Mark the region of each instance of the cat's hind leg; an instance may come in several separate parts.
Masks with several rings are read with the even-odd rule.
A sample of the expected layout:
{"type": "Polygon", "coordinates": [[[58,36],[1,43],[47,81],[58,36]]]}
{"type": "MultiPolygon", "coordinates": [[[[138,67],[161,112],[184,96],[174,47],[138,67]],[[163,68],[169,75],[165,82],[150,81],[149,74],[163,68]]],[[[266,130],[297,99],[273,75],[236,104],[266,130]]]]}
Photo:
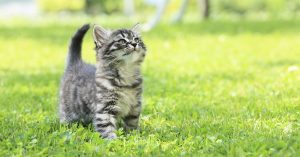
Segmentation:
{"type": "Polygon", "coordinates": [[[70,124],[70,123],[79,121],[79,115],[78,115],[70,110],[67,106],[66,104],[60,104],[59,114],[60,122],[60,123],[65,124],[70,124]]]}

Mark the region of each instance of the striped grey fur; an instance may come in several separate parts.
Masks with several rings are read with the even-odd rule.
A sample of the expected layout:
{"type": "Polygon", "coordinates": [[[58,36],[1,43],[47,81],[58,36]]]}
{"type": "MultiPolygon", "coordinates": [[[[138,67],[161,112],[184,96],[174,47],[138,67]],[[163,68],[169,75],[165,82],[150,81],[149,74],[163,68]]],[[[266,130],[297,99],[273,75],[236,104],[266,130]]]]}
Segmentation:
{"type": "Polygon", "coordinates": [[[132,29],[120,29],[112,31],[103,28],[99,26],[94,26],[93,35],[96,46],[96,58],[97,62],[95,66],[85,63],[81,59],[81,44],[83,36],[90,27],[85,25],[77,31],[71,41],[66,70],[61,82],[60,97],[60,120],[62,123],[81,122],[86,124],[93,122],[96,131],[100,133],[103,138],[113,139],[117,137],[115,133],[116,127],[116,122],[118,118],[123,118],[125,130],[137,129],[142,105],[142,84],[141,65],[146,54],[146,48],[139,34],[138,29],[139,25],[134,26],[132,29]]]}

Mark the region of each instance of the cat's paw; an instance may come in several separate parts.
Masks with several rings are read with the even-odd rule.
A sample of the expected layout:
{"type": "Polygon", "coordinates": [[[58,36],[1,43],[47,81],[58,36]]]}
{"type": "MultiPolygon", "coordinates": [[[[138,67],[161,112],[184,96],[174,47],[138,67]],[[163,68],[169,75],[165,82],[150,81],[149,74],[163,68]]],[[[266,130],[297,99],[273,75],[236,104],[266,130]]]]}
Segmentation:
{"type": "Polygon", "coordinates": [[[104,138],[110,140],[117,139],[117,135],[115,133],[111,133],[109,134],[104,138]]]}
{"type": "Polygon", "coordinates": [[[124,126],[125,132],[128,132],[135,131],[135,130],[139,132],[140,130],[140,128],[138,126],[130,127],[126,125],[124,126]]]}

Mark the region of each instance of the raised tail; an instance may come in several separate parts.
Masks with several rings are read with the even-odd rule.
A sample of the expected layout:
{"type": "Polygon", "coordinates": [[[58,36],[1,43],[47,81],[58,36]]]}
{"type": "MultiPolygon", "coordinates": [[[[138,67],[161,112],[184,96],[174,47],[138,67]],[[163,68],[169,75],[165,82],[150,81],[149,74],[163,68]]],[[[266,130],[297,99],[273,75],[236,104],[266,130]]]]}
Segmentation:
{"type": "Polygon", "coordinates": [[[79,29],[77,31],[73,36],[70,43],[69,48],[67,63],[67,67],[71,67],[77,63],[77,62],[81,61],[81,53],[82,41],[85,34],[88,30],[90,27],[90,25],[89,24],[85,24],[79,29]]]}

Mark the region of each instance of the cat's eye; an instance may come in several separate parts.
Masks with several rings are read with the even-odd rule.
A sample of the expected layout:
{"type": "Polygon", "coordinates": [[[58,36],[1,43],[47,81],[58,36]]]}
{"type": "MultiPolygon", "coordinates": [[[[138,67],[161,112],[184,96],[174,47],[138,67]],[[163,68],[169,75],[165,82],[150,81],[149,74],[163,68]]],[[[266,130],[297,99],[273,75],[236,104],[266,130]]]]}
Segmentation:
{"type": "Polygon", "coordinates": [[[135,43],[136,42],[139,42],[139,38],[135,37],[137,38],[134,38],[135,43]]]}
{"type": "Polygon", "coordinates": [[[126,40],[122,39],[121,39],[117,41],[121,44],[125,44],[126,42],[126,40]]]}

